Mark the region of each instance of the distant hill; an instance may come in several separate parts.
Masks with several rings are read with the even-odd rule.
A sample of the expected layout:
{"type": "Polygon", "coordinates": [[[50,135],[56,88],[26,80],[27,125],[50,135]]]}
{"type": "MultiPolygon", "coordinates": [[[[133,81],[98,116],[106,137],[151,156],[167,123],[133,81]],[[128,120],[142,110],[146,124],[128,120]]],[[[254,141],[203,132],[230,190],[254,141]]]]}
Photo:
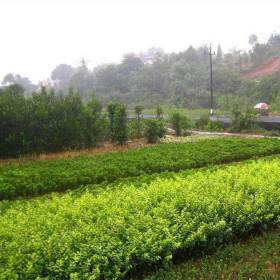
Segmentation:
{"type": "Polygon", "coordinates": [[[275,57],[266,60],[260,65],[256,67],[255,68],[242,73],[242,76],[248,78],[253,78],[251,79],[266,77],[264,76],[272,75],[279,71],[280,69],[280,57],[275,57]]]}

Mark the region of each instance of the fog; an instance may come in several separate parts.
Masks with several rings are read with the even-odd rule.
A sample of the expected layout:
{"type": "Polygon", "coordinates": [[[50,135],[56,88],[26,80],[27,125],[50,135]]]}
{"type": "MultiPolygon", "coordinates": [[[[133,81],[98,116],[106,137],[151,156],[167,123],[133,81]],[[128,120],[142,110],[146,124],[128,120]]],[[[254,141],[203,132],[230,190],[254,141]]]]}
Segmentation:
{"type": "Polygon", "coordinates": [[[243,1],[229,0],[204,1],[200,0],[187,1],[173,0],[113,0],[92,1],[80,0],[1,0],[0,5],[1,16],[0,21],[1,36],[0,59],[0,79],[9,72],[18,73],[29,78],[34,82],[45,79],[50,76],[50,72],[60,63],[66,63],[76,66],[84,57],[91,67],[108,62],[119,62],[123,54],[129,52],[141,52],[153,46],[162,48],[167,52],[176,52],[185,50],[189,45],[198,46],[212,42],[214,46],[220,43],[225,51],[235,47],[242,49],[249,49],[248,36],[253,33],[257,34],[260,42],[267,40],[271,33],[280,31],[280,23],[279,18],[280,2],[276,0],[243,1]]]}

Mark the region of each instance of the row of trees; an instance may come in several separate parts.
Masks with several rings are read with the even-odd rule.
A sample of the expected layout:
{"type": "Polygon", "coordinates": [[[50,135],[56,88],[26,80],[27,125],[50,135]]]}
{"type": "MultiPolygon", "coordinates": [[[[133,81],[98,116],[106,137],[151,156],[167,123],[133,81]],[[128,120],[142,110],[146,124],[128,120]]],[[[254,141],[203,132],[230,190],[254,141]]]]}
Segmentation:
{"type": "Polygon", "coordinates": [[[4,157],[36,152],[36,153],[54,151],[65,149],[87,147],[95,145],[104,138],[104,129],[106,129],[106,120],[103,114],[101,113],[102,107],[98,101],[93,98],[86,104],[82,102],[80,97],[71,93],[66,96],[59,96],[54,94],[54,92],[47,92],[43,89],[41,92],[33,94],[32,97],[25,97],[22,93],[22,88],[18,86],[11,86],[0,92],[0,129],[1,133],[0,142],[0,155],[4,157]]]}
{"type": "MultiPolygon", "coordinates": [[[[52,77],[62,81],[61,89],[72,87],[80,93],[83,100],[88,100],[93,92],[101,102],[105,103],[112,100],[128,104],[141,104],[146,107],[150,106],[154,107],[157,103],[174,105],[178,107],[197,108],[204,108],[209,107],[209,58],[207,45],[197,48],[189,47],[185,52],[166,54],[161,49],[155,49],[146,55],[132,54],[126,54],[120,64],[108,64],[97,67],[91,71],[83,60],[80,67],[71,70],[70,66],[60,64],[52,73],[52,77]]],[[[216,95],[216,107],[226,108],[229,100],[241,98],[249,99],[249,102],[254,102],[262,101],[265,95],[265,101],[274,101],[269,97],[267,98],[266,92],[259,83],[242,78],[241,72],[256,66],[271,57],[280,55],[280,34],[272,34],[267,43],[259,43],[256,35],[251,35],[249,41],[251,48],[248,52],[234,49],[224,54],[219,44],[214,57],[214,88],[216,95]]]]}
{"type": "MultiPolygon", "coordinates": [[[[204,108],[209,107],[210,100],[209,87],[209,51],[207,45],[196,48],[190,47],[183,52],[167,54],[162,50],[154,48],[142,54],[128,54],[124,56],[122,62],[118,64],[110,64],[102,65],[90,70],[83,59],[79,67],[74,68],[66,64],[60,64],[51,72],[51,78],[57,82],[55,87],[56,95],[60,92],[67,93],[70,87],[78,93],[83,101],[89,101],[93,93],[102,104],[107,104],[110,100],[132,105],[140,104],[146,107],[153,107],[157,104],[171,104],[178,107],[195,108],[204,108]]],[[[230,104],[229,100],[241,98],[251,103],[255,103],[259,101],[275,102],[274,93],[267,94],[267,82],[261,83],[241,78],[240,72],[256,66],[269,57],[280,55],[280,34],[272,34],[267,43],[259,43],[256,35],[250,35],[249,42],[252,48],[247,52],[236,49],[223,53],[221,46],[217,48],[213,63],[215,100],[215,106],[224,109],[230,104]]],[[[3,85],[20,84],[30,92],[34,87],[27,78],[9,74],[4,78],[3,85]]],[[[272,87],[277,88],[279,81],[279,75],[271,79],[272,87]]]]}
{"type": "Polygon", "coordinates": [[[105,140],[109,140],[119,144],[123,144],[127,141],[129,136],[139,138],[145,136],[149,142],[156,142],[159,137],[163,137],[165,132],[161,108],[157,109],[158,117],[154,120],[142,120],[142,107],[136,105],[135,110],[136,119],[129,120],[127,114],[127,108],[124,104],[111,102],[107,105],[107,109],[103,110],[101,103],[93,96],[88,102],[83,102],[79,95],[70,92],[66,95],[57,95],[52,91],[48,92],[43,87],[40,92],[36,93],[29,97],[23,96],[23,89],[17,85],[13,85],[1,90],[0,91],[0,129],[1,133],[0,142],[0,157],[13,157],[29,153],[37,153],[59,151],[69,149],[76,149],[92,147],[105,140]]]}

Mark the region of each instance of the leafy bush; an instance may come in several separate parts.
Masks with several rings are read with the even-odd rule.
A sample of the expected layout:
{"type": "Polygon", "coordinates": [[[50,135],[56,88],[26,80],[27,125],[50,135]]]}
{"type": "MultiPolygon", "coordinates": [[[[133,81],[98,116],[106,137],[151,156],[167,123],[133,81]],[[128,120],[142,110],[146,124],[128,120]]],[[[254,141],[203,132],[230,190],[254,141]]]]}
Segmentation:
{"type": "Polygon", "coordinates": [[[195,123],[195,127],[199,129],[204,129],[204,127],[208,125],[210,120],[209,121],[209,116],[207,115],[203,115],[201,116],[197,119],[195,123]]]}
{"type": "Polygon", "coordinates": [[[209,116],[207,115],[203,115],[198,119],[196,120],[195,125],[196,128],[201,130],[212,131],[223,131],[224,129],[223,123],[219,121],[210,121],[209,116]]]}
{"type": "Polygon", "coordinates": [[[126,107],[124,104],[110,102],[107,107],[109,122],[110,137],[112,141],[115,141],[120,144],[124,144],[128,137],[127,124],[127,118],[126,107]]]}
{"type": "Polygon", "coordinates": [[[256,127],[256,123],[254,121],[255,116],[255,112],[254,111],[249,109],[250,108],[243,108],[238,104],[236,105],[234,105],[232,109],[232,118],[231,129],[232,131],[241,132],[242,130],[249,129],[256,127]]]}
{"type": "Polygon", "coordinates": [[[221,243],[230,241],[253,230],[256,226],[265,227],[279,224],[280,216],[280,194],[279,183],[280,163],[278,159],[268,161],[262,160],[255,162],[241,164],[187,175],[181,174],[167,178],[158,178],[141,188],[130,184],[114,191],[102,192],[96,196],[88,193],[76,198],[69,194],[42,199],[14,203],[13,207],[7,207],[0,219],[0,248],[2,248],[0,256],[0,279],[42,279],[47,277],[51,279],[122,279],[137,269],[142,271],[154,264],[169,264],[177,250],[192,251],[216,248],[221,243]]]}
{"type": "Polygon", "coordinates": [[[148,141],[148,143],[156,143],[158,139],[163,137],[165,133],[165,130],[163,122],[159,120],[155,119],[150,119],[152,120],[147,120],[146,124],[145,135],[148,141]]]}
{"type": "Polygon", "coordinates": [[[142,174],[149,174],[167,171],[178,171],[184,169],[201,167],[211,164],[216,164],[251,158],[257,156],[268,155],[280,152],[280,143],[278,139],[254,139],[224,138],[223,139],[207,140],[203,140],[196,142],[179,144],[175,143],[165,144],[161,144],[137,150],[133,150],[126,152],[94,156],[85,156],[69,159],[60,159],[30,162],[20,165],[9,165],[0,167],[0,200],[20,196],[30,196],[55,191],[62,191],[77,188],[83,185],[90,184],[96,184],[104,182],[112,182],[121,178],[125,178],[142,174]]]}
{"type": "Polygon", "coordinates": [[[182,135],[182,131],[190,127],[190,124],[188,118],[184,115],[178,112],[175,112],[171,114],[170,120],[172,127],[175,131],[176,132],[176,136],[180,136],[182,135]]]}

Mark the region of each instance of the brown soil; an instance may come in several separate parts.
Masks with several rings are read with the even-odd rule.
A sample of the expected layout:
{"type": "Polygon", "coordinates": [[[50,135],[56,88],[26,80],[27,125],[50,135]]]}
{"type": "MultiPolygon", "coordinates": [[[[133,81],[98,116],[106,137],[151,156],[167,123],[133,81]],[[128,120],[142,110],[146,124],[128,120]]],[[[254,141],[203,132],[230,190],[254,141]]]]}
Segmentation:
{"type": "Polygon", "coordinates": [[[120,151],[127,151],[127,150],[140,148],[151,145],[144,139],[134,139],[136,140],[129,141],[123,145],[119,145],[109,142],[105,142],[102,146],[88,149],[76,150],[72,150],[60,152],[50,153],[46,153],[38,155],[29,155],[14,159],[6,159],[0,160],[0,167],[4,165],[11,164],[19,164],[24,163],[29,161],[46,160],[56,159],[63,158],[71,158],[84,155],[95,155],[99,154],[110,153],[120,151]]]}
{"type": "Polygon", "coordinates": [[[242,76],[248,78],[252,78],[252,79],[265,77],[266,76],[271,75],[275,73],[280,70],[280,57],[277,57],[267,60],[259,66],[252,70],[247,71],[242,73],[242,76]]]}

